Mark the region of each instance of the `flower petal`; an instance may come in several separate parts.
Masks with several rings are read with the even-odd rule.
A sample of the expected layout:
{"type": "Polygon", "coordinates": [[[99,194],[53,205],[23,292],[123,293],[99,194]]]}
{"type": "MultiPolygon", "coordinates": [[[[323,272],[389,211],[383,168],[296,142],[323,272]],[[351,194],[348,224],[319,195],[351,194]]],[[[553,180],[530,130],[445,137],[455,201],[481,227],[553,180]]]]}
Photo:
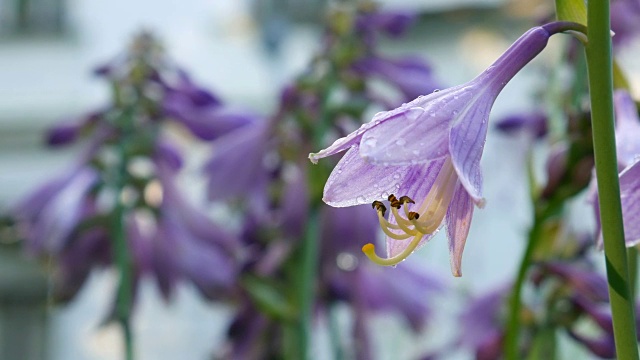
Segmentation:
{"type": "MultiPolygon", "coordinates": [[[[309,154],[309,159],[316,164],[319,159],[330,156],[348,149],[355,145],[361,143],[364,134],[369,132],[373,129],[390,121],[394,121],[395,127],[404,128],[407,124],[404,122],[411,117],[419,116],[423,113],[424,106],[430,102],[440,98],[458,88],[452,88],[445,91],[432,93],[427,96],[423,96],[416,99],[409,103],[405,104],[398,108],[388,111],[376,113],[370,122],[364,124],[357,130],[344,137],[337,140],[331,145],[317,153],[313,153],[309,154]],[[399,120],[399,124],[393,120],[399,120]]],[[[370,147],[372,151],[380,146],[382,142],[376,145],[377,141],[369,141],[363,145],[370,147]]],[[[395,132],[394,125],[389,128],[386,128],[382,131],[384,136],[388,136],[388,132],[395,132]]],[[[384,162],[382,161],[372,157],[373,162],[384,162]]],[[[367,152],[361,152],[361,156],[369,156],[367,152]]],[[[408,161],[404,163],[411,163],[411,159],[408,161]]],[[[394,141],[399,140],[394,137],[394,141]]],[[[400,165],[398,162],[394,165],[400,165]]]]}
{"type": "Polygon", "coordinates": [[[488,118],[490,109],[494,100],[493,96],[485,99],[476,100],[477,106],[467,108],[454,125],[449,136],[449,150],[451,154],[452,160],[460,181],[474,201],[477,206],[483,207],[485,201],[482,196],[482,185],[483,179],[480,167],[480,161],[486,139],[488,118]]]}
{"type": "Polygon", "coordinates": [[[640,135],[640,119],[638,115],[636,106],[633,100],[626,91],[616,91],[614,96],[616,117],[616,149],[618,157],[618,163],[624,167],[630,165],[640,153],[640,142],[637,140],[640,135]]]}
{"type": "Polygon", "coordinates": [[[333,170],[325,185],[323,200],[328,204],[335,207],[342,207],[372,203],[375,200],[385,200],[392,193],[398,191],[397,185],[404,183],[403,179],[411,172],[412,166],[385,166],[370,164],[358,154],[358,145],[347,152],[333,170]]]}
{"type": "Polygon", "coordinates": [[[450,126],[454,122],[460,108],[464,108],[471,99],[472,94],[468,87],[455,87],[446,90],[430,94],[419,98],[394,110],[375,117],[374,121],[380,121],[379,125],[372,128],[365,133],[360,143],[360,154],[375,163],[382,164],[405,165],[423,163],[439,159],[447,155],[449,150],[448,146],[450,126]]]}
{"type": "Polygon", "coordinates": [[[255,185],[266,176],[266,171],[263,165],[263,159],[266,146],[266,124],[254,124],[234,131],[221,138],[214,143],[212,155],[206,164],[204,170],[208,176],[208,197],[210,201],[214,201],[247,194],[255,189],[255,185]]]}
{"type": "Polygon", "coordinates": [[[640,243],[640,221],[637,220],[640,218],[640,161],[638,161],[625,169],[620,175],[620,185],[623,219],[626,245],[629,247],[640,243]]]}
{"type": "Polygon", "coordinates": [[[466,191],[464,187],[459,183],[456,187],[455,192],[448,209],[446,216],[447,233],[449,248],[452,274],[457,277],[462,276],[461,267],[461,261],[464,248],[469,231],[474,208],[472,199],[466,191]]]}

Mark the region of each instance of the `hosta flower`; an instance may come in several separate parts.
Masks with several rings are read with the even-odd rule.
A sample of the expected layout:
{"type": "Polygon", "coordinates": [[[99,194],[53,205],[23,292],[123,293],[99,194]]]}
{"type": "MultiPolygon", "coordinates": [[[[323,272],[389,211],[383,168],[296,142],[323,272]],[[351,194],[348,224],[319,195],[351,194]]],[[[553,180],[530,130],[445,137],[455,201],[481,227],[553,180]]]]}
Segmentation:
{"type": "MultiPolygon", "coordinates": [[[[625,240],[628,247],[633,246],[640,243],[640,222],[638,221],[640,213],[640,144],[637,140],[640,136],[640,121],[634,101],[626,91],[617,91],[614,95],[614,104],[616,119],[616,149],[618,161],[620,189],[625,240]]],[[[597,224],[598,246],[602,247],[602,237],[600,233],[600,220],[598,199],[594,180],[591,186],[590,200],[593,205],[597,224]]]]}
{"type": "Polygon", "coordinates": [[[397,59],[389,59],[378,56],[372,56],[363,59],[354,64],[354,69],[362,74],[377,78],[389,84],[394,87],[408,100],[415,98],[422,94],[429,93],[441,87],[438,83],[430,66],[424,60],[414,57],[408,57],[397,59]]]}
{"type": "Polygon", "coordinates": [[[381,265],[394,265],[405,259],[417,248],[424,244],[446,223],[450,249],[452,273],[461,277],[461,258],[475,205],[481,208],[485,202],[482,193],[482,174],[479,165],[486,137],[488,116],[494,101],[508,81],[546,46],[549,37],[559,29],[553,24],[532,28],[517,40],[494,64],[470,82],[418,98],[393,110],[376,114],[371,122],[365,124],[356,131],[334,142],[330,147],[309,156],[313,163],[321,158],[348,150],[327,181],[324,191],[324,201],[332,206],[340,207],[371,203],[378,213],[380,225],[387,236],[387,259],[376,256],[374,244],[366,244],[362,249],[370,259],[381,265]],[[385,219],[386,209],[383,200],[390,201],[390,215],[385,219]]]}

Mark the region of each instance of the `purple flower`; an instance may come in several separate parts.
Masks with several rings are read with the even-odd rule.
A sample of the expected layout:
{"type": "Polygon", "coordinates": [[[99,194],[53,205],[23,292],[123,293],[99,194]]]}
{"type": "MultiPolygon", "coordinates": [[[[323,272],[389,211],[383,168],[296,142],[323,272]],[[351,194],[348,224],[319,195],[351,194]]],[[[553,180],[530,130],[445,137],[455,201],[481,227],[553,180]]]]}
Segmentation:
{"type": "Polygon", "coordinates": [[[14,210],[13,213],[23,233],[26,248],[33,254],[47,253],[52,254],[58,254],[67,246],[77,226],[85,219],[95,214],[95,201],[90,193],[92,189],[97,183],[99,178],[96,171],[88,167],[78,167],[68,173],[45,184],[19,203],[14,210]]]}
{"type": "Polygon", "coordinates": [[[576,266],[565,263],[556,262],[552,263],[547,263],[542,265],[542,269],[558,277],[572,287],[575,292],[592,301],[601,302],[607,302],[609,297],[608,294],[607,280],[600,273],[586,269],[582,269],[576,266]]]}
{"type": "Polygon", "coordinates": [[[508,134],[519,132],[523,132],[535,139],[541,139],[548,133],[547,116],[543,113],[538,111],[534,112],[521,114],[515,114],[502,119],[496,123],[496,128],[501,131],[508,134]]]}
{"type": "Polygon", "coordinates": [[[460,317],[460,322],[462,325],[461,333],[458,340],[460,345],[470,348],[474,351],[476,359],[489,360],[497,359],[501,358],[504,333],[502,319],[500,318],[501,312],[506,304],[506,300],[509,293],[510,287],[503,286],[480,296],[472,300],[460,317]]]}
{"type": "Polygon", "coordinates": [[[640,1],[636,0],[617,0],[613,2],[612,0],[610,13],[611,19],[611,28],[615,35],[612,39],[615,45],[628,43],[632,39],[640,32],[640,1]]]}
{"type": "Polygon", "coordinates": [[[447,223],[452,272],[454,276],[461,276],[461,257],[469,229],[474,206],[484,207],[485,200],[482,195],[482,176],[479,164],[486,137],[488,116],[495,99],[508,81],[546,46],[548,38],[555,30],[552,24],[550,27],[535,27],[522,36],[489,68],[468,83],[420,97],[394,110],[376,114],[371,122],[319,152],[308,155],[313,163],[324,157],[348,150],[328,179],[324,192],[324,201],[331,206],[340,207],[371,203],[377,211],[380,223],[387,236],[387,259],[378,258],[373,244],[364,245],[363,250],[370,259],[381,265],[396,265],[433,237],[443,223],[447,223]],[[385,219],[386,208],[380,200],[390,200],[391,214],[385,219]],[[398,199],[393,193],[402,195],[398,199]]]}
{"type": "Polygon", "coordinates": [[[266,120],[262,120],[231,132],[214,142],[212,155],[204,166],[204,170],[208,177],[207,189],[209,200],[214,201],[245,195],[261,195],[267,180],[267,174],[264,164],[264,159],[267,147],[269,128],[266,120]]]}
{"type": "Polygon", "coordinates": [[[413,99],[423,94],[430,93],[441,87],[436,80],[431,67],[424,61],[418,58],[410,57],[399,59],[387,59],[379,57],[368,57],[354,64],[354,68],[358,71],[366,75],[377,77],[397,88],[406,99],[413,99]]]}
{"type": "Polygon", "coordinates": [[[183,277],[190,280],[203,295],[211,299],[215,299],[228,294],[224,292],[234,285],[238,270],[234,260],[234,250],[238,241],[214,223],[202,212],[188,203],[180,194],[175,184],[175,175],[171,169],[162,164],[158,164],[158,175],[162,189],[162,202],[160,206],[160,216],[157,222],[155,234],[152,239],[154,256],[152,262],[152,266],[163,294],[167,299],[170,295],[176,281],[183,277]]]}
{"type": "Polygon", "coordinates": [[[178,70],[178,80],[173,84],[164,84],[165,92],[162,102],[163,111],[171,118],[187,127],[194,135],[204,140],[213,140],[235,129],[254,122],[259,118],[252,113],[231,108],[223,105],[219,99],[206,90],[197,86],[184,71],[178,70]]]}
{"type": "Polygon", "coordinates": [[[375,31],[383,31],[388,34],[396,37],[402,35],[415,20],[415,14],[397,11],[395,12],[374,12],[361,15],[356,19],[356,29],[365,35],[371,36],[375,31]]]}
{"type": "MultiPolygon", "coordinates": [[[[623,221],[626,245],[630,247],[640,243],[640,221],[638,221],[640,214],[640,142],[636,139],[640,138],[640,121],[635,104],[629,94],[624,91],[617,91],[614,95],[614,105],[616,117],[616,149],[618,156],[618,166],[620,170],[619,177],[623,221]]],[[[598,246],[602,247],[603,241],[600,231],[600,213],[595,178],[591,185],[589,200],[593,207],[597,224],[598,246]]]]}
{"type": "Polygon", "coordinates": [[[54,126],[48,130],[45,136],[45,140],[48,145],[53,147],[66,145],[75,142],[84,129],[94,124],[100,120],[104,114],[104,110],[100,110],[92,112],[72,121],[66,121],[54,126]]]}
{"type": "Polygon", "coordinates": [[[587,336],[574,329],[568,329],[568,333],[573,339],[582,344],[594,354],[602,358],[615,358],[615,348],[613,330],[613,323],[611,313],[597,307],[595,303],[579,295],[571,300],[575,308],[592,320],[601,330],[600,334],[596,336],[587,336]]]}
{"type": "Polygon", "coordinates": [[[616,127],[615,131],[616,143],[616,149],[619,169],[623,170],[637,161],[640,157],[640,141],[637,140],[640,138],[640,120],[637,108],[629,93],[625,91],[620,90],[615,92],[614,97],[614,104],[616,119],[616,127]]]}

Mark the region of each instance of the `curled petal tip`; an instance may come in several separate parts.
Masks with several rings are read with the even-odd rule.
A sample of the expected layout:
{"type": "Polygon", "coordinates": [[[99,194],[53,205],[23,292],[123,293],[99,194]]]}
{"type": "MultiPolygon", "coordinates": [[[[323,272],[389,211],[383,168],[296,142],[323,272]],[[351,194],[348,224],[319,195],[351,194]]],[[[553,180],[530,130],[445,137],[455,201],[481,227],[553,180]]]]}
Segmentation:
{"type": "Polygon", "coordinates": [[[486,202],[487,202],[485,198],[478,198],[480,199],[475,199],[473,200],[475,204],[478,208],[482,209],[486,206],[486,202]]]}
{"type": "Polygon", "coordinates": [[[309,160],[314,164],[317,164],[319,159],[318,154],[316,153],[310,153],[308,156],[309,160]]]}

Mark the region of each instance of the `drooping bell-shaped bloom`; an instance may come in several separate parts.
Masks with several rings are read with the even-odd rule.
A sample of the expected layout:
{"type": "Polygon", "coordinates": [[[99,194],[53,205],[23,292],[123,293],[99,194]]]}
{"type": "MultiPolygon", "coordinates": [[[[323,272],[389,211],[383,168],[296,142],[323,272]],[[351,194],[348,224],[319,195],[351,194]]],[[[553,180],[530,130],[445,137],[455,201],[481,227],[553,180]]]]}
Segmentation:
{"type": "Polygon", "coordinates": [[[540,111],[528,112],[530,113],[513,114],[502,119],[496,123],[496,128],[502,132],[509,134],[519,132],[527,134],[533,139],[541,139],[548,133],[547,115],[540,111]]]}
{"type": "Polygon", "coordinates": [[[334,142],[330,147],[309,156],[313,163],[321,158],[348,150],[328,179],[324,191],[324,201],[332,206],[341,207],[372,203],[378,213],[380,224],[387,236],[387,259],[379,258],[373,244],[364,245],[363,250],[371,260],[382,265],[395,265],[433,237],[443,223],[447,224],[452,273],[461,277],[461,256],[469,230],[474,205],[482,207],[485,202],[482,193],[482,177],[480,163],[487,132],[489,112],[496,98],[507,82],[545,47],[550,36],[561,29],[553,23],[531,29],[518,39],[495,63],[473,80],[461,85],[420,97],[391,111],[376,114],[371,122],[364,124],[356,131],[334,142]],[[381,201],[389,199],[392,213],[385,219],[386,208],[381,201]]]}
{"type": "Polygon", "coordinates": [[[504,338],[505,335],[501,315],[504,308],[507,302],[510,286],[502,286],[472,299],[463,312],[460,317],[461,332],[456,344],[468,348],[475,354],[475,359],[490,360],[496,360],[501,358],[504,338]]]}
{"type": "MultiPolygon", "coordinates": [[[[640,120],[635,103],[627,91],[617,91],[614,95],[614,107],[616,118],[616,127],[615,131],[618,166],[620,170],[619,177],[622,211],[626,245],[630,247],[640,243],[640,140],[640,120]]],[[[596,185],[594,180],[591,185],[590,201],[593,206],[597,224],[598,246],[602,247],[602,237],[600,233],[600,213],[596,185]]]]}
{"type": "Polygon", "coordinates": [[[207,187],[208,198],[212,201],[227,199],[242,195],[261,195],[267,180],[267,172],[264,165],[269,133],[269,128],[266,120],[261,120],[235,130],[216,140],[212,145],[212,155],[203,168],[208,180],[207,187]]]}
{"type": "Polygon", "coordinates": [[[94,200],[90,194],[91,190],[97,183],[99,179],[98,173],[93,168],[80,166],[75,168],[68,173],[45,184],[19,203],[13,212],[25,239],[26,249],[36,255],[47,253],[58,254],[66,247],[75,229],[81,222],[92,214],[94,200]]]}
{"type": "Polygon", "coordinates": [[[388,59],[377,56],[371,56],[363,59],[354,64],[354,69],[362,74],[378,78],[388,83],[396,88],[403,96],[407,100],[413,99],[423,94],[430,93],[437,89],[441,88],[436,79],[432,69],[426,62],[421,59],[414,57],[409,57],[397,59],[388,59]]]}
{"type": "Polygon", "coordinates": [[[213,140],[235,129],[251,123],[257,119],[256,115],[247,111],[232,108],[223,104],[220,100],[208,91],[196,85],[184,71],[178,71],[177,80],[173,83],[164,82],[165,92],[162,102],[162,109],[170,118],[182,124],[200,139],[208,141],[213,140]]]}
{"type": "Polygon", "coordinates": [[[152,237],[152,267],[158,281],[159,286],[165,298],[169,297],[177,280],[184,278],[190,280],[203,295],[211,299],[215,299],[225,295],[225,290],[230,289],[235,282],[238,270],[234,257],[234,252],[237,243],[235,238],[218,226],[204,213],[187,202],[176,186],[174,171],[161,163],[157,163],[158,178],[161,186],[160,204],[160,216],[156,222],[155,231],[152,237]]]}

